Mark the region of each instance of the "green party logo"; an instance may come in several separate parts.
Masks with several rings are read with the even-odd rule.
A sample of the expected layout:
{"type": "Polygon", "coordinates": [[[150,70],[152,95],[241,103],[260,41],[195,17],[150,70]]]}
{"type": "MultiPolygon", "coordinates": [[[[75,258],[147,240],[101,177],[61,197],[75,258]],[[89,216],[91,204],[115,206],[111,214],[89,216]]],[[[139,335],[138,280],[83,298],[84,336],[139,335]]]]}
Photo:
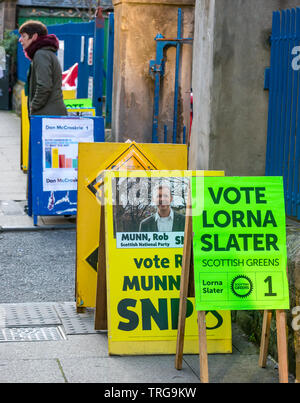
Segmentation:
{"type": "Polygon", "coordinates": [[[253,284],[250,278],[244,275],[239,275],[234,278],[233,279],[231,283],[231,290],[235,296],[242,298],[245,298],[249,296],[253,290],[253,284]]]}

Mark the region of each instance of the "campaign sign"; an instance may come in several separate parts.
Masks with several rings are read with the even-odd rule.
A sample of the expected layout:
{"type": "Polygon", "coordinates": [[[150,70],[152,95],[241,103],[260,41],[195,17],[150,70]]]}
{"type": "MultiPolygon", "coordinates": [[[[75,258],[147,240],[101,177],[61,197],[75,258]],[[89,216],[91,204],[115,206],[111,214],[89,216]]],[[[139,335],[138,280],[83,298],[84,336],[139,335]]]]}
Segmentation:
{"type": "Polygon", "coordinates": [[[81,307],[95,307],[96,303],[97,279],[102,263],[98,263],[100,223],[102,219],[100,203],[103,180],[101,174],[106,170],[146,170],[169,169],[187,169],[187,146],[180,144],[140,144],[134,142],[116,143],[111,142],[101,143],[79,143],[79,154],[80,166],[78,172],[77,235],[76,264],[76,297],[77,305],[81,307]]]}
{"type": "Polygon", "coordinates": [[[201,311],[211,309],[247,310],[289,309],[289,295],[287,275],[286,233],[283,185],[281,177],[223,177],[221,178],[192,178],[191,185],[194,236],[193,240],[196,302],[196,310],[201,311]]]}
{"type": "Polygon", "coordinates": [[[76,99],[64,99],[64,102],[67,108],[91,108],[92,106],[92,100],[88,98],[78,99],[78,98],[76,99]]]}
{"type": "MultiPolygon", "coordinates": [[[[187,196],[191,171],[142,171],[120,172],[106,171],[104,180],[105,202],[106,249],[108,340],[110,354],[175,354],[176,348],[182,263],[187,196]]],[[[231,353],[231,331],[230,312],[212,310],[207,312],[206,318],[207,324],[208,349],[209,353],[231,353]]],[[[185,353],[198,353],[198,344],[197,312],[194,307],[194,297],[187,300],[187,313],[185,347],[185,353]]],[[[208,175],[213,173],[199,170],[198,175],[208,175]]],[[[221,175],[221,172],[215,172],[216,175],[221,175]]]]}
{"type": "Polygon", "coordinates": [[[32,116],[30,122],[30,143],[29,156],[30,154],[28,197],[29,215],[33,215],[35,220],[37,216],[58,215],[72,215],[76,214],[77,208],[77,186],[78,164],[78,143],[85,142],[104,141],[104,122],[102,117],[86,117],[82,118],[68,117],[32,116]]]}

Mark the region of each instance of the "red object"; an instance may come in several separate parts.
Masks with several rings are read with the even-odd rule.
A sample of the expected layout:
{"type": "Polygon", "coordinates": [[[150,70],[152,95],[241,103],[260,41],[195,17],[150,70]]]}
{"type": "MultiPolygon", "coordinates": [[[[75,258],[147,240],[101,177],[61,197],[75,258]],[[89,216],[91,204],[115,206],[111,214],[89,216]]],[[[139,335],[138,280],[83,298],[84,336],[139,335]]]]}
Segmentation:
{"type": "Polygon", "coordinates": [[[59,48],[59,41],[57,37],[53,34],[49,34],[51,35],[38,36],[36,40],[32,42],[31,43],[26,49],[27,50],[23,50],[26,57],[30,60],[32,60],[36,51],[44,47],[49,46],[54,47],[57,51],[59,48]]]}
{"type": "Polygon", "coordinates": [[[96,27],[97,29],[104,28],[105,24],[105,20],[104,19],[102,10],[104,10],[100,7],[98,7],[95,14],[96,20],[95,18],[96,27]]]}
{"type": "Polygon", "coordinates": [[[72,90],[77,89],[78,75],[78,63],[76,63],[67,70],[62,73],[62,89],[65,90],[72,90]]]}
{"type": "Polygon", "coordinates": [[[59,168],[65,168],[65,155],[59,155],[59,168]]]}

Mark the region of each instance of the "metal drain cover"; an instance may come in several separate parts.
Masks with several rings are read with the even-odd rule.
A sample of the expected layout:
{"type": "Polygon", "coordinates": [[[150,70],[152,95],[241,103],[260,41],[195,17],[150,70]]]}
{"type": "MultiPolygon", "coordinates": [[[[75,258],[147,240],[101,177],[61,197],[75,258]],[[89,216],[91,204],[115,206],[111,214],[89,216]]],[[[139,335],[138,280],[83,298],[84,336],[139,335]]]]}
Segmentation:
{"type": "Polygon", "coordinates": [[[66,339],[62,330],[60,327],[37,327],[31,328],[29,327],[23,328],[17,327],[19,328],[8,328],[0,329],[0,342],[16,342],[49,341],[58,341],[66,339]]]}

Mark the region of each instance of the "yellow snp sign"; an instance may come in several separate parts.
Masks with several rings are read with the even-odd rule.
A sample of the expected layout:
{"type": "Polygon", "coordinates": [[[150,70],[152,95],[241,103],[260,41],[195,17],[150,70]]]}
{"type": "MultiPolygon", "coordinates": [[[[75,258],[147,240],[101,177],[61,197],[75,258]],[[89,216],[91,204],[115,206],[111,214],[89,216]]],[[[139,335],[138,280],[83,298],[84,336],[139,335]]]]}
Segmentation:
{"type": "MultiPolygon", "coordinates": [[[[223,172],[203,171],[170,171],[136,172],[125,173],[117,172],[105,172],[104,178],[106,263],[108,342],[109,354],[174,354],[176,350],[177,329],[180,295],[180,283],[184,236],[186,199],[190,176],[223,176],[223,172]]],[[[208,353],[228,353],[232,352],[230,311],[209,311],[206,316],[208,353]]],[[[195,309],[195,298],[189,298],[187,304],[186,331],[184,353],[198,353],[198,344],[197,313],[195,309]]]]}
{"type": "Polygon", "coordinates": [[[97,278],[100,220],[100,188],[103,183],[102,174],[105,170],[146,170],[169,169],[187,169],[187,149],[186,145],[160,144],[139,144],[135,142],[127,142],[125,143],[80,143],[78,154],[78,189],[77,212],[76,269],[76,303],[77,309],[88,307],[94,308],[96,301],[97,278]]]}

